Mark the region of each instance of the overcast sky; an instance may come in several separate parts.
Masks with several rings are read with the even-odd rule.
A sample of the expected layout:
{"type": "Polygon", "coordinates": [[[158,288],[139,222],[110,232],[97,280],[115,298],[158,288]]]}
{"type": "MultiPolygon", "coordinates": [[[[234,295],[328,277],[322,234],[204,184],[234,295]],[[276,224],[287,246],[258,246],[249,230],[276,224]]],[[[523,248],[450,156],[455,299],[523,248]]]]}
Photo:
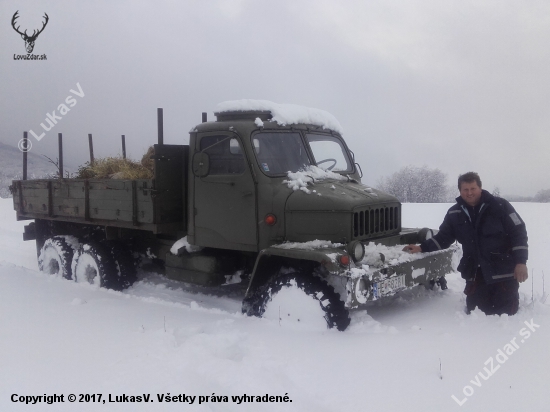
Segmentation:
{"type": "Polygon", "coordinates": [[[65,136],[65,163],[81,164],[88,159],[87,134],[93,132],[95,156],[120,154],[120,135],[125,133],[129,156],[139,159],[148,145],[156,141],[156,107],[164,107],[165,143],[180,144],[188,142],[188,131],[201,120],[201,112],[207,111],[211,121],[218,102],[246,98],[298,104],[328,110],[344,125],[344,136],[365,173],[363,181],[370,185],[410,164],[440,169],[447,174],[450,186],[461,172],[479,171],[485,188],[491,191],[498,186],[503,194],[534,195],[538,190],[550,188],[550,1],[465,1],[417,0],[381,1],[281,0],[85,1],[0,1],[0,141],[16,145],[24,130],[33,130],[39,135],[46,117],[72,94],[77,102],[40,141],[33,140],[33,153],[55,155],[59,131],[65,136]],[[11,26],[12,15],[19,9],[18,25],[30,34],[42,26],[44,11],[50,22],[36,40],[34,54],[47,56],[47,61],[14,61],[14,55],[26,54],[24,42],[11,26]],[[85,96],[74,96],[69,90],[78,91],[78,82],[85,96]]]}

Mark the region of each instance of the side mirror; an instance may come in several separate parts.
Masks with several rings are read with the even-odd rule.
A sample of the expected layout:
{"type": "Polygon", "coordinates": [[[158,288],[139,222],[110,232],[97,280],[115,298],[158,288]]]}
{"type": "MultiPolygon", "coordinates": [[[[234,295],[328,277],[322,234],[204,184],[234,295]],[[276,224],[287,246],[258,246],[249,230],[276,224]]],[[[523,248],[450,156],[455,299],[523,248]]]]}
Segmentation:
{"type": "Polygon", "coordinates": [[[363,173],[360,165],[358,165],[360,164],[356,162],[355,165],[356,165],[358,170],[360,174],[359,178],[360,177],[361,178],[363,177],[363,173]]]}
{"type": "Polygon", "coordinates": [[[192,162],[192,166],[193,174],[197,177],[204,177],[208,175],[210,167],[209,157],[207,153],[203,152],[199,152],[194,154],[192,162]]]}

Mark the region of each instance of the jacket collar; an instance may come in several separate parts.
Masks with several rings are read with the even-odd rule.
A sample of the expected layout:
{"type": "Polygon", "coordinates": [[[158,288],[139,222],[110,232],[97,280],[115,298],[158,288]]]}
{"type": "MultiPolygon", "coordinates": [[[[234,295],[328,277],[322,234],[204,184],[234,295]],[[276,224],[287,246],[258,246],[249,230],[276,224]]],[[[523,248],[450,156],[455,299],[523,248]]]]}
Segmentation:
{"type": "Polygon", "coordinates": [[[483,189],[482,192],[479,204],[473,207],[468,205],[460,196],[456,198],[457,203],[469,218],[470,222],[475,223],[479,222],[479,217],[485,210],[494,199],[494,197],[490,193],[483,189]]]}
{"type": "MultiPolygon", "coordinates": [[[[486,190],[482,189],[482,192],[480,200],[480,204],[484,204],[483,203],[487,204],[493,201],[494,200],[494,196],[486,190]]],[[[470,206],[463,200],[461,196],[459,196],[455,199],[458,204],[458,205],[462,206],[466,208],[470,206]]]]}

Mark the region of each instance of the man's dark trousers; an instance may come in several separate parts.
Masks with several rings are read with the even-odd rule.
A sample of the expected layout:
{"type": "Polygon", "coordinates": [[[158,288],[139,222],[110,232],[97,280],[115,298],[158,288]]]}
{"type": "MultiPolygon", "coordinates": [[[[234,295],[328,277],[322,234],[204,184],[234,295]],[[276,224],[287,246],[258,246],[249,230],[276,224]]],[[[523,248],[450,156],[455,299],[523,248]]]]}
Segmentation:
{"type": "Polygon", "coordinates": [[[478,268],[474,281],[467,282],[464,292],[466,296],[467,313],[469,313],[477,307],[487,315],[499,315],[504,314],[513,315],[517,313],[519,302],[519,282],[515,279],[511,279],[491,284],[486,284],[484,280],[481,268],[478,268]]]}

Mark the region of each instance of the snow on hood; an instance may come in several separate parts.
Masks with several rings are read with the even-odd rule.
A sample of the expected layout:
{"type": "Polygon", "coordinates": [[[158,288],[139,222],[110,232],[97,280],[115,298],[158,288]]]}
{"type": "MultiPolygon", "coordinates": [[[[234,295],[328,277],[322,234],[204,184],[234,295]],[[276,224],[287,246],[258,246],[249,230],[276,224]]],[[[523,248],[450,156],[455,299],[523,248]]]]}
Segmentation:
{"type": "Polygon", "coordinates": [[[380,244],[376,244],[373,242],[369,242],[365,247],[365,255],[362,261],[357,264],[364,266],[368,266],[370,269],[375,270],[384,267],[393,266],[421,259],[427,256],[439,254],[439,251],[433,252],[416,253],[412,254],[403,250],[404,245],[387,246],[380,244]]]}
{"type": "Polygon", "coordinates": [[[376,244],[373,242],[369,242],[369,244],[365,246],[365,256],[361,262],[363,264],[373,267],[382,267],[384,263],[391,266],[407,262],[418,259],[424,256],[424,254],[410,254],[409,252],[403,251],[403,245],[391,246],[387,246],[380,244],[376,244]],[[384,261],[382,260],[381,253],[384,257],[384,261]]]}
{"type": "Polygon", "coordinates": [[[283,184],[287,184],[288,187],[294,190],[301,190],[310,195],[311,191],[307,187],[308,184],[314,184],[315,181],[320,181],[328,179],[341,180],[347,181],[348,178],[339,174],[329,171],[324,170],[314,165],[310,165],[296,172],[287,172],[288,180],[283,180],[283,184]]]}
{"type": "Polygon", "coordinates": [[[280,104],[265,100],[242,99],[242,100],[225,101],[217,105],[219,112],[236,111],[252,111],[257,110],[266,111],[270,111],[272,115],[272,120],[282,125],[297,124],[313,124],[324,128],[333,130],[341,134],[343,133],[343,128],[337,119],[331,114],[323,110],[292,104],[280,104]]]}

